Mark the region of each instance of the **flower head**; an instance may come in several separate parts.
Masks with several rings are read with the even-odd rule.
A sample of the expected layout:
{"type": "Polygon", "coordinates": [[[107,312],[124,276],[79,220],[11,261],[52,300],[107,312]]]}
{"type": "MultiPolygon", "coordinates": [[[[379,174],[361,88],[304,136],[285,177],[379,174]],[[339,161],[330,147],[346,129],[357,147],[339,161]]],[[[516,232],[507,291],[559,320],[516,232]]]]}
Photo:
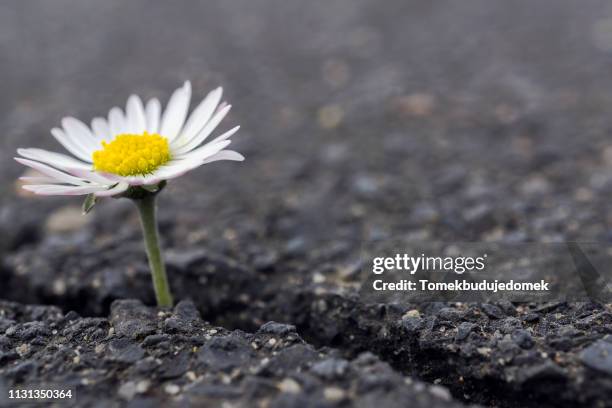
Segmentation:
{"type": "Polygon", "coordinates": [[[60,144],[75,157],[35,148],[18,149],[17,161],[42,173],[43,177],[22,177],[28,183],[22,188],[43,195],[82,195],[111,196],[123,194],[130,186],[153,185],[179,176],[204,164],[220,160],[243,161],[244,157],[240,153],[225,148],[232,142],[228,139],[240,128],[235,127],[207,143],[205,141],[229,111],[231,106],[221,102],[222,89],[218,88],[209,93],[188,117],[191,94],[191,82],[187,82],[173,93],[163,114],[159,100],[152,98],[145,105],[138,96],[133,95],[128,98],[125,111],[118,107],[113,107],[106,118],[98,117],[93,119],[90,127],[75,118],[67,117],[62,120],[62,129],[56,127],[50,131],[60,144]]]}

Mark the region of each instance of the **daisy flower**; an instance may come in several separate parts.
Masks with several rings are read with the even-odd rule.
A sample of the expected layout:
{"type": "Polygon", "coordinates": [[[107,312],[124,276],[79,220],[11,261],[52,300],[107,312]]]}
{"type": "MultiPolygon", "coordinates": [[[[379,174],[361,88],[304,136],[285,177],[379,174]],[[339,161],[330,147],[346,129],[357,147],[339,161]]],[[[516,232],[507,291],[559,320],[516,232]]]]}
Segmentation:
{"type": "Polygon", "coordinates": [[[23,188],[40,195],[78,195],[113,196],[122,194],[131,186],[155,185],[163,181],[178,177],[204,164],[222,160],[242,161],[245,157],[234,151],[224,149],[232,142],[228,139],[238,130],[237,126],[205,144],[204,142],[230,110],[231,106],[221,102],[222,89],[218,88],[209,93],[188,117],[188,112],[191,96],[191,82],[187,82],[173,93],[162,115],[160,100],[153,98],[144,105],[140,97],[133,95],[128,98],[125,111],[118,107],[113,107],[108,114],[108,118],[97,117],[93,119],[90,128],[78,119],[67,117],[62,120],[62,127],[50,130],[55,139],[75,157],[35,148],[18,149],[17,161],[42,173],[44,177],[22,177],[23,181],[28,182],[23,188]]]}
{"type": "Polygon", "coordinates": [[[171,306],[172,302],[158,240],[157,224],[155,218],[155,196],[165,185],[168,180],[178,177],[204,164],[222,160],[241,161],[245,159],[242,155],[226,148],[231,143],[230,138],[240,127],[235,127],[208,142],[207,139],[230,110],[231,106],[221,101],[222,89],[218,88],[211,92],[188,114],[191,97],[191,85],[188,80],[183,86],[174,91],[163,113],[158,99],[154,98],[145,103],[135,94],[128,98],[125,111],[118,107],[110,109],[107,118],[97,117],[92,120],[90,126],[75,118],[67,117],[61,120],[62,128],[51,129],[52,136],[73,156],[36,148],[26,148],[16,150],[21,157],[14,158],[20,163],[43,174],[39,176],[21,178],[26,184],[22,188],[40,195],[87,195],[84,205],[85,213],[92,208],[97,197],[109,196],[130,198],[135,202],[139,210],[148,256],[159,306],[171,306]]]}

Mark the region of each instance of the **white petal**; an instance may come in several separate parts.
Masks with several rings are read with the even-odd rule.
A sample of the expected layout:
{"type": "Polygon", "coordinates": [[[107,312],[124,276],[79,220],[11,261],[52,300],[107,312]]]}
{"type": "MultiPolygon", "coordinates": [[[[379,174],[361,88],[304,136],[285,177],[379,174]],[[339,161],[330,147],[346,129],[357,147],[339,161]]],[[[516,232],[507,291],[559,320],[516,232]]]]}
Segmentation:
{"type": "Polygon", "coordinates": [[[178,177],[184,174],[192,169],[200,166],[200,163],[184,161],[169,165],[163,166],[156,170],[154,173],[158,180],[166,180],[178,177]]]}
{"type": "Polygon", "coordinates": [[[158,99],[154,98],[147,102],[146,109],[146,115],[147,131],[152,134],[158,132],[160,119],[161,105],[158,99]]]}
{"type": "Polygon", "coordinates": [[[186,145],[182,146],[175,150],[177,154],[185,153],[191,151],[205,141],[205,140],[216,127],[223,119],[227,114],[231,108],[231,105],[227,105],[222,109],[217,112],[198,134],[198,135],[190,140],[186,145]]]}
{"type": "Polygon", "coordinates": [[[70,138],[59,128],[52,128],[51,132],[58,142],[71,153],[81,159],[88,162],[92,163],[92,158],[81,146],[77,144],[70,138]]]}
{"type": "Polygon", "coordinates": [[[198,160],[179,160],[172,162],[168,165],[160,167],[154,174],[157,178],[157,181],[172,179],[180,176],[196,168],[208,163],[221,160],[241,161],[245,158],[240,154],[234,151],[228,150],[223,150],[213,155],[202,161],[198,160]]]}
{"type": "Polygon", "coordinates": [[[26,158],[42,162],[63,170],[72,169],[91,169],[91,165],[78,160],[66,155],[41,149],[33,148],[25,149],[21,148],[17,150],[20,155],[26,158]]]}
{"type": "Polygon", "coordinates": [[[77,119],[70,117],[66,117],[62,119],[62,125],[65,131],[65,134],[83,148],[83,151],[91,155],[94,151],[98,149],[95,138],[88,127],[82,122],[77,119]]]}
{"type": "Polygon", "coordinates": [[[93,171],[89,169],[85,170],[81,169],[70,169],[72,170],[67,170],[70,174],[78,177],[85,180],[98,184],[106,186],[114,185],[116,183],[112,179],[108,178],[97,172],[93,171]]]}
{"type": "Polygon", "coordinates": [[[26,159],[20,158],[15,158],[15,160],[22,164],[32,168],[40,172],[58,180],[62,182],[77,185],[84,185],[85,183],[82,179],[72,176],[51,167],[41,163],[26,159]]]}
{"type": "Polygon", "coordinates": [[[225,140],[229,138],[234,134],[240,129],[240,126],[237,126],[233,128],[214,139],[209,143],[216,143],[225,140]]]}
{"type": "Polygon", "coordinates": [[[226,147],[232,142],[228,140],[227,140],[216,143],[209,143],[199,148],[180,156],[175,157],[177,160],[186,161],[202,161],[224,149],[226,147]]]}
{"type": "Polygon", "coordinates": [[[128,130],[133,133],[139,134],[143,133],[146,129],[146,122],[144,109],[143,104],[140,98],[136,95],[131,95],[128,99],[126,107],[126,114],[128,125],[128,130]]]}
{"type": "Polygon", "coordinates": [[[24,185],[23,188],[36,194],[43,195],[84,195],[97,192],[106,189],[106,187],[100,186],[73,186],[51,185],[24,185]]]}
{"type": "Polygon", "coordinates": [[[113,107],[109,112],[108,120],[111,133],[113,137],[119,134],[125,133],[126,125],[125,121],[125,117],[122,110],[117,107],[113,107]]]}
{"type": "Polygon", "coordinates": [[[191,94],[191,85],[189,81],[187,81],[182,88],[175,90],[171,97],[165,110],[161,121],[160,134],[168,139],[169,143],[173,141],[179,133],[184,123],[188,110],[191,94]]]}
{"type": "Polygon", "coordinates": [[[95,193],[96,197],[97,196],[103,197],[116,195],[121,193],[127,190],[129,186],[127,183],[118,183],[118,184],[114,186],[114,187],[107,190],[96,192],[95,193]]]}
{"type": "Polygon", "coordinates": [[[196,136],[199,132],[206,124],[213,114],[221,99],[222,95],[222,88],[218,86],[218,88],[210,92],[194,110],[190,115],[180,135],[176,138],[175,142],[177,146],[188,143],[192,138],[196,136]]]}
{"type": "Polygon", "coordinates": [[[99,117],[97,117],[92,120],[91,127],[94,133],[97,138],[98,142],[107,141],[111,141],[112,137],[111,131],[108,123],[106,119],[99,117]]]}
{"type": "Polygon", "coordinates": [[[183,162],[172,167],[169,166],[159,172],[158,177],[162,180],[166,180],[175,178],[181,176],[190,171],[205,164],[223,160],[236,161],[244,161],[244,156],[237,152],[229,150],[223,150],[213,155],[202,161],[196,160],[183,161],[183,162]]]}
{"type": "Polygon", "coordinates": [[[57,179],[49,177],[39,176],[41,177],[33,176],[22,176],[24,177],[19,177],[19,180],[26,182],[38,184],[51,184],[56,183],[59,181],[57,179]]]}
{"type": "Polygon", "coordinates": [[[244,161],[244,156],[236,151],[228,150],[223,150],[208,158],[203,161],[202,164],[207,164],[216,161],[224,160],[235,161],[244,161]]]}
{"type": "Polygon", "coordinates": [[[109,179],[117,183],[126,183],[130,185],[138,185],[151,184],[148,181],[150,175],[145,176],[141,175],[127,176],[121,176],[116,174],[108,173],[99,173],[104,177],[109,179]]]}

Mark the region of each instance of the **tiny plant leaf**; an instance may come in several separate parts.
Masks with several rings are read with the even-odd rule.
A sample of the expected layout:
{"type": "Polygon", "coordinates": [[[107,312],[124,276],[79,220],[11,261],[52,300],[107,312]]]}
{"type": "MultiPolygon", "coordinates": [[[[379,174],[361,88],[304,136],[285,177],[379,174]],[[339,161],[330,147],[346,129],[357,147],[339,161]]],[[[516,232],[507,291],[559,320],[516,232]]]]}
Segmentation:
{"type": "Polygon", "coordinates": [[[95,206],[97,201],[97,197],[93,193],[87,195],[82,205],[82,210],[84,215],[89,213],[94,207],[95,206]]]}

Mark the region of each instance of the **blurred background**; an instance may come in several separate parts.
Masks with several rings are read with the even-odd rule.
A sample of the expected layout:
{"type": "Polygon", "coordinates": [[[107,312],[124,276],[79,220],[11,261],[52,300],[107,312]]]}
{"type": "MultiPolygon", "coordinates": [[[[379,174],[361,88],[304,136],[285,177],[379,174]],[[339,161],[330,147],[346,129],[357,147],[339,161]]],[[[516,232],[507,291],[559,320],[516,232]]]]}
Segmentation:
{"type": "Polygon", "coordinates": [[[462,240],[557,241],[567,239],[610,240],[612,173],[612,5],[604,1],[435,1],[370,1],[362,0],[294,2],[244,0],[155,2],[143,1],[5,0],[0,9],[1,144],[0,155],[0,221],[6,248],[16,248],[51,232],[80,231],[87,225],[114,230],[130,219],[127,228],[137,234],[134,211],[119,212],[124,204],[109,199],[90,217],[79,216],[79,198],[37,198],[23,193],[14,180],[26,170],[12,160],[17,147],[39,147],[62,151],[48,131],[70,114],[86,121],[125,101],[131,93],[166,99],[187,78],[194,86],[194,101],[221,84],[234,108],[220,130],[243,125],[232,147],[248,156],[244,163],[214,163],[172,183],[163,196],[161,208],[169,246],[222,241],[249,242],[268,248],[313,248],[328,239],[342,243],[403,233],[422,239],[462,240]]]}

